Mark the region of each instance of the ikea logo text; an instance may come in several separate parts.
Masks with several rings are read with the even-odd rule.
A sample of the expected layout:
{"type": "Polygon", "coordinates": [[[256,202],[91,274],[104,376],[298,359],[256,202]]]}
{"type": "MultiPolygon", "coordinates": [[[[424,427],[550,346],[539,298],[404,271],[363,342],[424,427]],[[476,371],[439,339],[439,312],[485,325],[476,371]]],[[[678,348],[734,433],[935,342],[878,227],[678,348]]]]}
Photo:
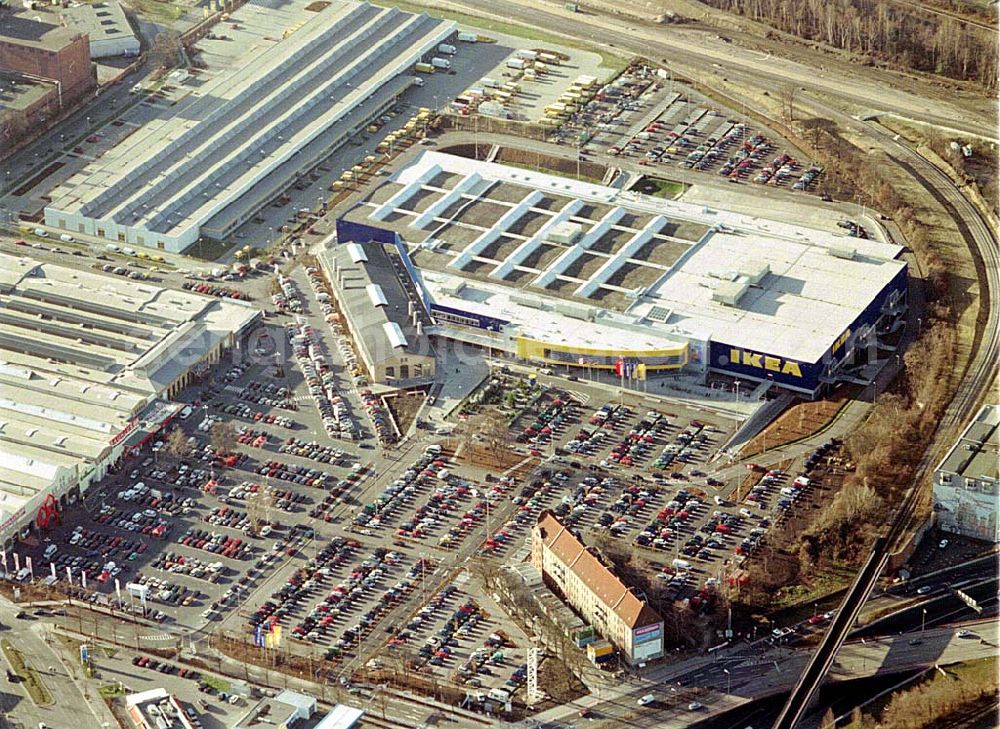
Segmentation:
{"type": "Polygon", "coordinates": [[[852,332],[849,327],[834,343],[832,347],[831,352],[835,353],[839,349],[848,341],[852,332]]]}
{"type": "Polygon", "coordinates": [[[782,374],[786,374],[798,377],[802,377],[800,365],[793,361],[784,360],[780,358],[753,352],[732,348],[729,357],[730,363],[743,365],[782,374]]]}

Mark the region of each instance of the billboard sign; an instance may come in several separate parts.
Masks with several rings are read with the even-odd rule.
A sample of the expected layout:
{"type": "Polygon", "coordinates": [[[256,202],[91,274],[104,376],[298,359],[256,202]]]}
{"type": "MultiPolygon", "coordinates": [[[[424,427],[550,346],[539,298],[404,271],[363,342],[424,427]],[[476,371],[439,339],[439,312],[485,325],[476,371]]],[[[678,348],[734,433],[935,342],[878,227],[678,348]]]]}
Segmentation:
{"type": "Polygon", "coordinates": [[[660,640],[662,635],[661,625],[657,624],[634,630],[633,633],[633,645],[636,645],[660,640]]]}

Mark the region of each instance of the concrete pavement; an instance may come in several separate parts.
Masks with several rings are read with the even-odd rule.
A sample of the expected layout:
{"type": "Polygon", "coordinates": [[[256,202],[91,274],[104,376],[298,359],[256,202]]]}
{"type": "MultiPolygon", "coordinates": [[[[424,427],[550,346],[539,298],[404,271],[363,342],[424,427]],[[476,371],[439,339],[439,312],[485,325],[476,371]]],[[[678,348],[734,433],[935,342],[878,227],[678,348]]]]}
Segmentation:
{"type": "MultiPolygon", "coordinates": [[[[33,669],[53,699],[53,704],[39,707],[31,700],[22,684],[8,682],[2,693],[2,710],[0,727],[14,726],[34,727],[43,722],[53,729],[67,729],[80,726],[108,727],[117,725],[117,721],[98,694],[96,685],[89,685],[80,665],[78,655],[69,655],[68,650],[54,635],[49,624],[34,616],[26,620],[14,617],[23,607],[0,597],[0,620],[10,628],[1,638],[23,654],[26,665],[33,669]]],[[[9,667],[4,659],[4,668],[9,667]]]]}

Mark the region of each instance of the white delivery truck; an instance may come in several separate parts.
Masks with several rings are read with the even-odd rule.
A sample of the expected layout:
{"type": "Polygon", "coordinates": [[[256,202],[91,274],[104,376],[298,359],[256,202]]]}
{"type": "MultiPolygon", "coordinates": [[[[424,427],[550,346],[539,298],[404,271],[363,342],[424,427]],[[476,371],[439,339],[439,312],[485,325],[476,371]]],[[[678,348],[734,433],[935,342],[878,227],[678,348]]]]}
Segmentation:
{"type": "Polygon", "coordinates": [[[444,69],[450,69],[451,65],[450,60],[440,57],[435,57],[431,59],[431,63],[435,68],[444,69]]]}
{"type": "Polygon", "coordinates": [[[691,563],[682,559],[676,558],[672,560],[672,567],[677,570],[682,570],[686,571],[691,569],[692,566],[691,563]]]}
{"type": "Polygon", "coordinates": [[[449,55],[455,55],[458,49],[453,45],[447,44],[438,44],[438,52],[449,55]]]}

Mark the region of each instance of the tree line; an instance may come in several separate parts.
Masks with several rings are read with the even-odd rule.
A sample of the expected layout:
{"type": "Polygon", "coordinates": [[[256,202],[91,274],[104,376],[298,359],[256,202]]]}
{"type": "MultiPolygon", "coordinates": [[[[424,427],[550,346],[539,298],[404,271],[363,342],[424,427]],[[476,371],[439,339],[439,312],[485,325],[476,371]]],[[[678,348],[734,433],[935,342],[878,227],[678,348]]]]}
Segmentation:
{"type": "Polygon", "coordinates": [[[821,42],[854,54],[889,63],[906,69],[936,74],[955,79],[975,82],[989,90],[996,90],[998,57],[995,33],[945,16],[923,13],[913,8],[874,0],[703,0],[712,7],[742,15],[804,39],[821,42]]]}

